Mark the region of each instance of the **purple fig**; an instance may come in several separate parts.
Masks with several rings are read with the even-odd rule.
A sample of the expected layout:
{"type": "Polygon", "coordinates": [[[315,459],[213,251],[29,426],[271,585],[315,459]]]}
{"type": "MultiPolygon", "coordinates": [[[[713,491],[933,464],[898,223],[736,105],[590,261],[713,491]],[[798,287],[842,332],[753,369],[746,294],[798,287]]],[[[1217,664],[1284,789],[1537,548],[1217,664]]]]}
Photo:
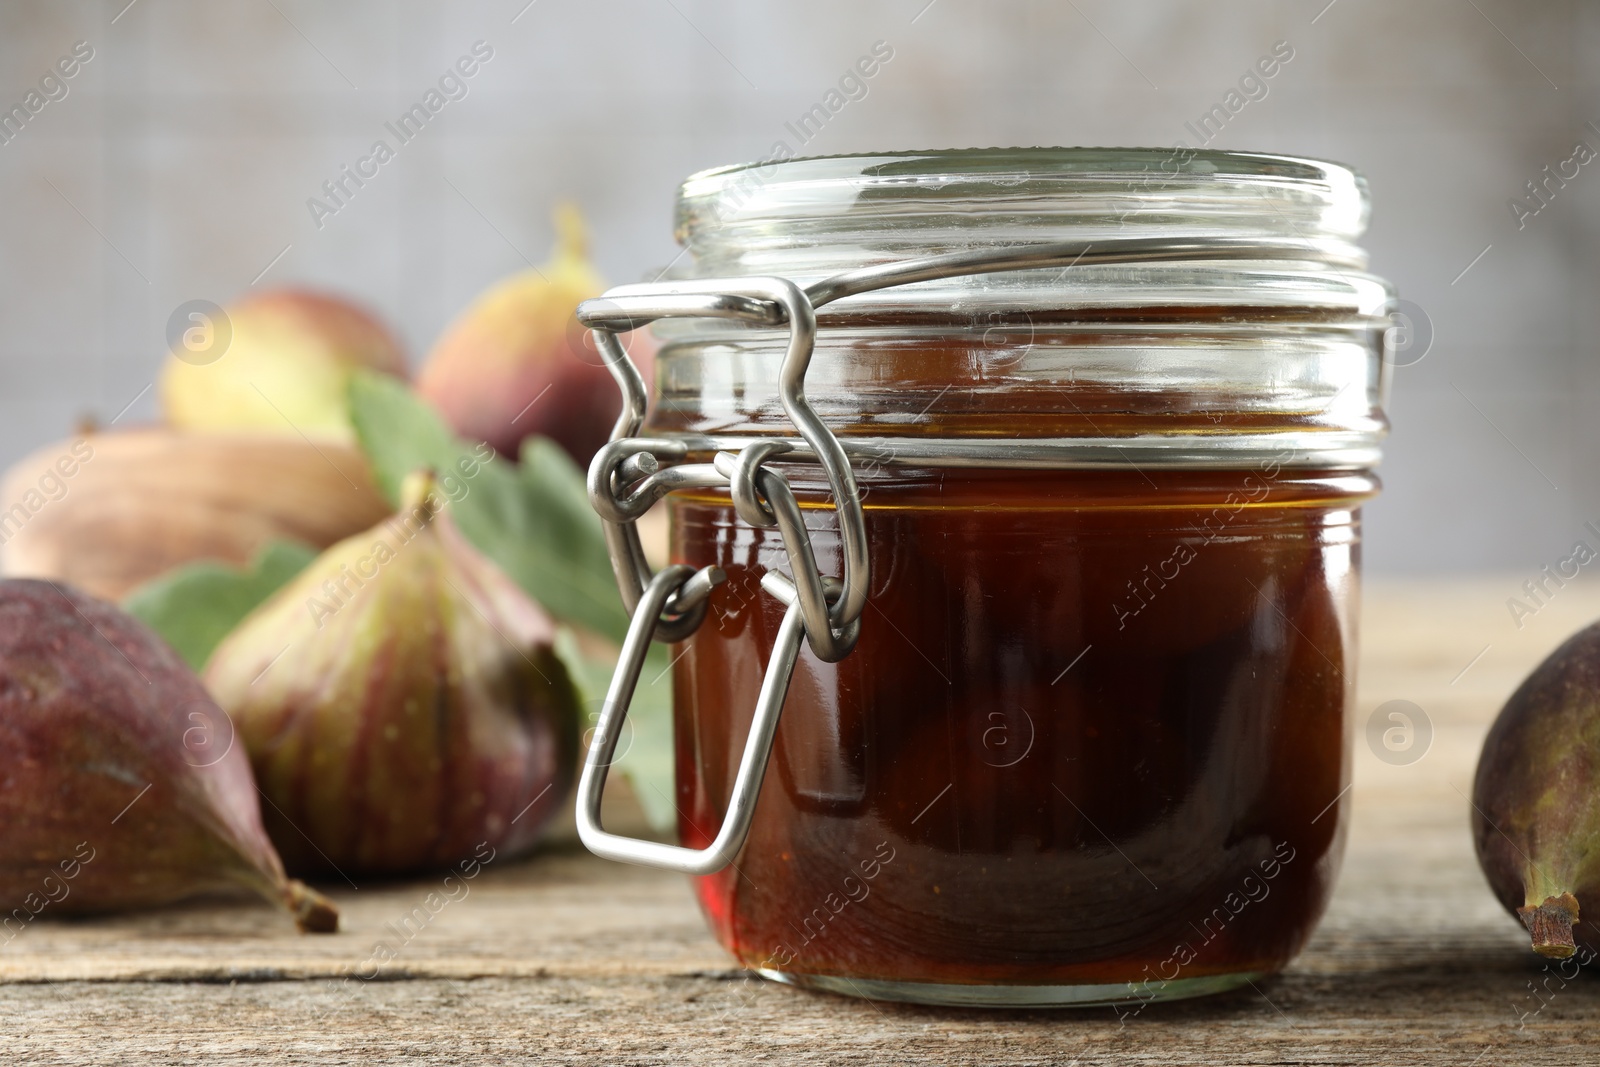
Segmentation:
{"type": "Polygon", "coordinates": [[[246,888],[288,909],[302,930],[336,930],[338,913],[328,901],[299,882],[289,880],[263,828],[252,771],[224,716],[176,653],[143,624],[109,604],[51,581],[15,579],[0,581],[0,843],[0,923],[11,937],[36,914],[112,911],[165,904],[200,893],[246,888]]]}
{"type": "Polygon", "coordinates": [[[1587,963],[1600,949],[1600,831],[1600,623],[1575,634],[1546,659],[1511,696],[1487,736],[1474,783],[1473,828],[1478,859],[1498,899],[1529,929],[1533,950],[1546,957],[1567,958],[1583,947],[1587,963]],[[1580,907],[1589,911],[1589,918],[1580,917],[1580,907]]]}
{"type": "Polygon", "coordinates": [[[333,546],[242,622],[215,651],[205,670],[206,684],[235,722],[266,797],[265,824],[291,871],[385,874],[452,865],[485,843],[504,855],[530,849],[572,785],[576,758],[579,699],[552,647],[554,624],[538,605],[460,534],[431,476],[418,473],[406,480],[400,514],[333,546]]]}

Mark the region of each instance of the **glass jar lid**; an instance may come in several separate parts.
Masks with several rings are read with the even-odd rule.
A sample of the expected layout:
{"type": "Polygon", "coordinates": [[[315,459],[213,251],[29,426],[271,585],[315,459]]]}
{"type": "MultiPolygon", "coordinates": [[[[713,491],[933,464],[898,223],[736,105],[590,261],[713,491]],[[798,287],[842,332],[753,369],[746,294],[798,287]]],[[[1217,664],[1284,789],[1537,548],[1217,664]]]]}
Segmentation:
{"type": "MultiPolygon", "coordinates": [[[[888,153],[770,161],[703,171],[682,183],[675,230],[686,251],[666,277],[681,282],[777,276],[820,293],[827,278],[949,254],[1007,255],[1030,247],[1078,245],[1086,256],[1050,267],[943,275],[816,303],[817,338],[804,389],[811,405],[841,440],[938,438],[959,454],[967,439],[1012,439],[1049,466],[1113,466],[1119,463],[1248,466],[1271,454],[1293,465],[1362,468],[1377,463],[1388,374],[1383,354],[1393,290],[1369,271],[1358,243],[1369,213],[1365,182],[1348,166],[1287,156],[1174,149],[1027,148],[888,153]],[[1199,254],[1101,257],[1141,241],[1188,247],[1199,254]]],[[[661,320],[653,431],[758,437],[789,430],[778,387],[788,330],[726,318],[661,320]]]]}
{"type": "Polygon", "coordinates": [[[1087,307],[1265,303],[1356,308],[1370,314],[1390,299],[1386,285],[1364,271],[1367,256],[1355,243],[1367,225],[1368,201],[1365,180],[1343,165],[1287,156],[1180,149],[1026,148],[911,152],[808,158],[737,165],[699,172],[681,184],[676,209],[676,234],[692,261],[678,274],[695,277],[780,275],[804,284],[875,263],[943,252],[1077,239],[1091,242],[1142,236],[1197,239],[1256,239],[1279,250],[1256,263],[1085,265],[1080,269],[953,278],[854,298],[833,310],[835,315],[870,304],[931,306],[956,294],[994,304],[1022,301],[1087,307]]]}

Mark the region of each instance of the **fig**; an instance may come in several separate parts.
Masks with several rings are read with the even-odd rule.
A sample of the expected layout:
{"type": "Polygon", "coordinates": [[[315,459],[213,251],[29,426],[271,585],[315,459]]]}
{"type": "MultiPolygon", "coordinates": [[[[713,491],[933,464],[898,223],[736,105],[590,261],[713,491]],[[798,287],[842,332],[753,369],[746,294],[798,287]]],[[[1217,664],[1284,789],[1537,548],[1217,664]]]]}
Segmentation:
{"type": "MultiPolygon", "coordinates": [[[[585,471],[595,452],[606,443],[621,406],[620,394],[587,332],[575,318],[576,305],[603,292],[607,286],[587,258],[587,236],[577,209],[567,205],[555,214],[559,240],[548,263],[501,280],[477,298],[438,338],[418,375],[416,387],[460,436],[489,443],[498,453],[515,460],[522,440],[536,434],[556,440],[585,471]]],[[[634,359],[649,359],[642,330],[622,335],[634,359]]]]}
{"type": "Polygon", "coordinates": [[[1527,926],[1535,953],[1552,958],[1569,958],[1580,948],[1592,960],[1600,947],[1600,807],[1600,626],[1599,622],[1573,636],[1542,662],[1511,696],[1488,733],[1476,772],[1473,800],[1474,841],[1480,865],[1500,902],[1527,926]]]}
{"type": "Polygon", "coordinates": [[[574,782],[579,699],[553,648],[554,623],[517,585],[464,539],[430,473],[406,478],[398,515],[333,546],[243,620],[219,645],[204,669],[206,683],[239,732],[265,796],[264,824],[291,871],[394,874],[452,865],[486,843],[502,855],[530,849],[574,782]]]}
{"type": "Polygon", "coordinates": [[[289,881],[261,823],[255,784],[246,755],[198,679],[170,648],[143,624],[108,603],[48,580],[0,580],[0,750],[7,754],[0,780],[0,922],[11,935],[45,909],[64,914],[122,910],[170,903],[199,893],[248,889],[289,910],[302,930],[333,931],[338,925],[333,905],[300,882],[289,881]]]}
{"type": "Polygon", "coordinates": [[[383,519],[392,509],[376,487],[372,470],[359,448],[326,440],[314,444],[298,436],[259,431],[187,431],[152,427],[93,434],[48,446],[16,463],[0,481],[0,575],[60,579],[90,594],[115,601],[177,567],[202,559],[244,567],[272,541],[294,540],[322,549],[383,519]]]}
{"type": "Polygon", "coordinates": [[[166,419],[175,428],[197,430],[267,430],[297,438],[302,435],[353,442],[346,400],[349,376],[355,368],[369,368],[403,378],[406,374],[404,353],[392,334],[374,315],[340,297],[312,291],[285,289],[255,294],[222,309],[222,315],[190,312],[194,325],[184,331],[160,372],[159,394],[166,419]]]}

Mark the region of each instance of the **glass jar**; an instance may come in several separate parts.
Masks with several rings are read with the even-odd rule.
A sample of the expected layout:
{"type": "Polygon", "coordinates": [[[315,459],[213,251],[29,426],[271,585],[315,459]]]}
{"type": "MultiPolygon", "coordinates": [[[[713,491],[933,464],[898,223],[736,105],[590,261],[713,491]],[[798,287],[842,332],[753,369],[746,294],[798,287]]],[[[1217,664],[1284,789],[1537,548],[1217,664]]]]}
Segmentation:
{"type": "Polygon", "coordinates": [[[681,187],[676,231],[687,253],[667,282],[620,288],[583,309],[627,394],[640,389],[614,335],[650,319],[662,342],[647,422],[637,394],[590,478],[636,626],[585,768],[579,829],[598,853],[690,871],[710,928],[738,961],[774,979],[854,995],[924,1003],[1010,1005],[1139,1002],[1221,991],[1281,968],[1301,949],[1325,906],[1341,855],[1350,767],[1346,711],[1353,692],[1360,504],[1376,492],[1390,288],[1364,269],[1365,184],[1347,167],[1299,158],[1189,150],[1031,149],[902,153],[767,162],[698,173],[681,187]],[[632,688],[626,668],[654,631],[673,651],[679,847],[623,841],[599,828],[598,791],[632,688]],[[628,523],[660,497],[668,499],[673,569],[650,576],[628,523]]]}

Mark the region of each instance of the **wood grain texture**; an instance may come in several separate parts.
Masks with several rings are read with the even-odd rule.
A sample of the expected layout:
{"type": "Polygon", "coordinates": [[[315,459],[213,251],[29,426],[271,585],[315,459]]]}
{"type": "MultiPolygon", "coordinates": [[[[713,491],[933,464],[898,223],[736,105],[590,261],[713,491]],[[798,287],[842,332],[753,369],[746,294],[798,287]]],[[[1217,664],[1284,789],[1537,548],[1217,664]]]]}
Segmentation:
{"type": "Polygon", "coordinates": [[[955,1011],[876,1004],[791,990],[743,976],[709,938],[682,878],[590,859],[567,837],[530,862],[489,865],[462,896],[408,931],[404,922],[438,882],[328,887],[345,912],[345,932],[335,937],[297,937],[281,915],[249,903],[207,902],[140,916],[33,924],[0,950],[0,1058],[15,1063],[505,1063],[1088,1064],[1568,1064],[1588,1061],[1600,1015],[1600,985],[1591,974],[1565,983],[1528,949],[1521,928],[1494,902],[1472,858],[1466,800],[1480,740],[1498,707],[1525,672],[1571,631],[1600,615],[1600,587],[1569,585],[1518,630],[1505,605],[1522,577],[1380,586],[1368,591],[1363,671],[1354,724],[1357,757],[1348,856],[1330,911],[1306,953],[1279,977],[1210,1000],[1152,1006],[1125,1020],[1108,1008],[1038,1013],[955,1011]],[[1427,754],[1407,766],[1382,763],[1367,748],[1363,729],[1372,710],[1394,698],[1423,707],[1434,728],[1427,754]],[[392,961],[373,951],[387,941],[392,961]]]}

